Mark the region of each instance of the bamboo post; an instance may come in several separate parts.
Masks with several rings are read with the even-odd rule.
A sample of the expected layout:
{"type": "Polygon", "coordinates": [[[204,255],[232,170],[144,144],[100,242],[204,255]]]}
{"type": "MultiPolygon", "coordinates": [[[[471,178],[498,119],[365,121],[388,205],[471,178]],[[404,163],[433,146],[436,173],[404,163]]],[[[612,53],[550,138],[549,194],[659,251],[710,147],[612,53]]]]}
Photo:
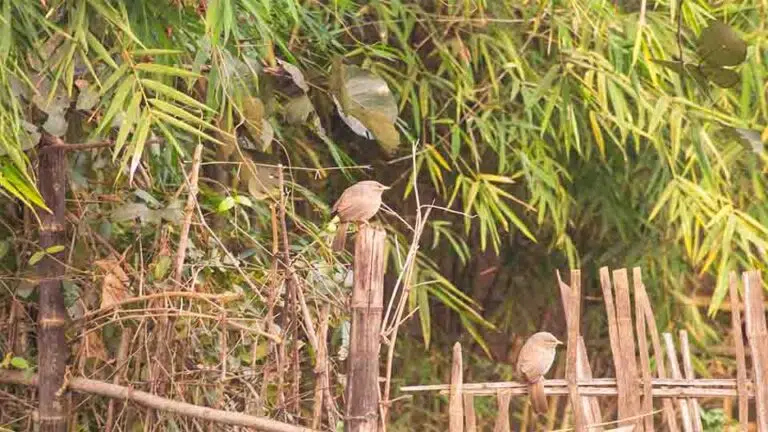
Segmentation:
{"type": "Polygon", "coordinates": [[[752,355],[753,374],[755,385],[756,422],[760,432],[768,431],[768,331],[766,327],[765,312],[763,308],[763,289],[760,271],[750,271],[743,274],[745,309],[745,317],[747,338],[752,355]]]}
{"type": "Polygon", "coordinates": [[[39,156],[38,183],[39,191],[50,212],[42,209],[38,211],[40,223],[39,236],[40,248],[45,251],[54,246],[63,246],[59,252],[46,253],[36,266],[39,277],[38,358],[39,379],[38,384],[40,432],[63,432],[67,430],[66,404],[59,391],[63,387],[66,364],[69,351],[65,338],[65,329],[67,318],[62,290],[62,282],[65,272],[64,264],[65,226],[66,173],[67,159],[63,148],[65,144],[57,137],[44,133],[41,142],[41,149],[48,147],[58,147],[55,151],[41,151],[39,156]]]}
{"type": "Polygon", "coordinates": [[[496,394],[498,410],[493,432],[510,432],[509,407],[511,396],[511,392],[499,390],[496,394]]]}
{"type": "MultiPolygon", "coordinates": [[[[631,309],[628,274],[626,269],[613,270],[614,287],[615,291],[617,322],[621,352],[622,369],[625,369],[624,378],[629,385],[636,383],[639,377],[637,369],[636,350],[631,309]]],[[[633,391],[628,394],[627,400],[629,411],[629,416],[636,416],[640,414],[640,399],[638,391],[633,391]]],[[[638,424],[637,419],[632,421],[619,423],[621,425],[638,424]]]]}
{"type": "Polygon", "coordinates": [[[633,285],[635,301],[635,312],[636,328],[638,340],[638,348],[640,355],[640,363],[643,388],[642,411],[645,431],[649,432],[654,430],[654,425],[653,416],[650,414],[653,410],[652,387],[652,377],[646,327],[646,323],[645,316],[643,312],[645,289],[642,279],[641,269],[638,266],[633,269],[633,285]]]}
{"type": "MultiPolygon", "coordinates": [[[[630,394],[634,392],[634,386],[624,362],[624,356],[622,346],[620,340],[622,336],[619,330],[619,324],[617,318],[617,309],[614,302],[610,274],[607,267],[603,267],[599,269],[601,286],[605,301],[610,342],[616,376],[618,397],[618,419],[621,420],[635,415],[630,398],[630,394]]],[[[628,422],[619,422],[620,425],[634,424],[635,422],[630,421],[628,422]]],[[[614,271],[614,280],[617,274],[614,271]]]]}
{"type": "MultiPolygon", "coordinates": [[[[635,287],[638,289],[637,293],[641,296],[636,298],[636,302],[642,302],[643,315],[651,338],[658,378],[662,379],[667,377],[666,370],[664,364],[664,354],[662,349],[657,326],[650,302],[644,285],[642,282],[635,287]]],[[[673,401],[665,397],[662,401],[667,430],[671,432],[678,432],[679,428],[674,409],[673,401]]]]}
{"type": "Polygon", "coordinates": [[[747,374],[745,350],[742,331],[742,321],[740,315],[740,303],[738,289],[738,278],[735,272],[731,272],[729,276],[729,285],[732,320],[732,327],[737,368],[737,383],[740,431],[747,432],[749,421],[748,416],[749,412],[748,405],[749,401],[747,391],[747,374]]]}
{"type": "Polygon", "coordinates": [[[463,394],[463,405],[465,421],[465,428],[466,432],[477,432],[476,419],[476,415],[474,405],[474,395],[470,394],[463,394]]]}
{"type": "MultiPolygon", "coordinates": [[[[683,362],[683,371],[686,379],[694,383],[695,379],[690,352],[690,349],[687,332],[684,330],[680,330],[679,334],[680,340],[681,353],[683,362]]],[[[703,432],[703,427],[700,414],[700,409],[698,401],[695,399],[690,399],[690,404],[693,426],[695,432],[703,432]]]]}
{"type": "MultiPolygon", "coordinates": [[[[682,375],[677,358],[673,339],[671,333],[663,333],[663,337],[665,344],[667,356],[670,366],[672,377],[675,379],[681,379],[682,375]]],[[[691,415],[689,409],[689,400],[683,399],[678,399],[683,425],[683,430],[686,432],[692,432],[692,428],[691,415]]]]}
{"type": "Polygon", "coordinates": [[[463,377],[462,354],[460,342],[456,342],[453,347],[453,353],[450,390],[449,403],[449,432],[463,432],[463,410],[462,389],[463,377]]]}
{"type": "Polygon", "coordinates": [[[572,270],[570,291],[566,298],[563,299],[564,305],[564,309],[568,311],[566,314],[567,330],[566,376],[568,383],[568,387],[574,422],[574,431],[579,432],[584,431],[585,421],[585,414],[577,386],[578,372],[577,360],[580,320],[580,304],[581,300],[580,279],[580,270],[572,270]]]}
{"type": "Polygon", "coordinates": [[[354,282],[351,305],[352,313],[351,330],[348,363],[348,378],[346,392],[346,409],[345,432],[375,432],[378,426],[379,414],[379,371],[380,333],[383,303],[385,231],[367,224],[360,227],[356,240],[354,262],[354,282]]]}
{"type": "MultiPolygon", "coordinates": [[[[579,335],[577,345],[577,356],[576,360],[577,368],[577,380],[592,380],[592,374],[584,342],[583,337],[579,335]]],[[[581,396],[581,401],[586,425],[593,425],[601,422],[602,416],[597,398],[581,396]]],[[[561,294],[561,299],[566,317],[566,324],[570,319],[570,312],[568,302],[571,297],[572,288],[563,282],[559,270],[556,273],[561,294]]],[[[580,284],[581,279],[580,274],[580,270],[571,270],[571,277],[572,285],[576,280],[580,284]]],[[[588,428],[594,432],[601,430],[600,426],[596,426],[588,428]]]]}

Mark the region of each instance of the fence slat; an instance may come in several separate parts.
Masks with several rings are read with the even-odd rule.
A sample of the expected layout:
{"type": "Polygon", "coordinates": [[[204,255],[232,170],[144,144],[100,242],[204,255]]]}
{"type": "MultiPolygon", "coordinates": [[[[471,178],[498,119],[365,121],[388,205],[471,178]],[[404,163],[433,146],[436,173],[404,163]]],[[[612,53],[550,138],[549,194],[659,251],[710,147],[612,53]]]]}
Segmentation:
{"type": "MultiPolygon", "coordinates": [[[[685,378],[693,382],[695,379],[690,352],[690,349],[687,332],[681,329],[679,333],[681,352],[683,363],[683,369],[685,378]]],[[[700,415],[700,408],[697,399],[689,399],[689,405],[691,412],[694,432],[703,432],[703,427],[700,415]]]]}
{"type": "Polygon", "coordinates": [[[645,288],[643,284],[641,270],[638,266],[633,269],[633,283],[635,298],[635,315],[638,343],[638,348],[640,355],[640,364],[643,387],[642,411],[644,422],[644,427],[646,432],[650,432],[654,430],[653,414],[649,414],[653,411],[652,380],[652,374],[650,366],[650,360],[648,343],[647,338],[645,316],[643,312],[643,297],[645,293],[645,288]]]}
{"type": "Polygon", "coordinates": [[[574,430],[578,432],[584,431],[584,413],[582,407],[581,400],[578,393],[577,380],[577,375],[578,371],[577,364],[578,343],[580,322],[580,304],[581,300],[580,279],[580,270],[573,270],[571,273],[571,289],[569,305],[570,315],[570,319],[568,323],[568,340],[566,364],[566,376],[569,383],[569,390],[574,422],[574,430]]]}
{"type": "Polygon", "coordinates": [[[497,401],[498,411],[494,427],[494,432],[510,432],[509,410],[509,406],[511,398],[511,393],[507,391],[497,391],[496,395],[497,401]]]}
{"type": "MultiPolygon", "coordinates": [[[[579,350],[577,360],[579,376],[578,376],[580,380],[585,379],[590,381],[593,377],[588,358],[583,338],[580,335],[578,343],[578,348],[579,350]]],[[[586,419],[589,425],[602,422],[602,415],[598,399],[595,397],[582,397],[586,402],[585,410],[588,414],[586,419]]],[[[590,432],[597,432],[602,430],[600,426],[589,427],[590,432]]]]}
{"type": "MultiPolygon", "coordinates": [[[[648,328],[651,338],[658,378],[663,379],[667,377],[666,370],[664,364],[664,353],[661,346],[659,334],[649,298],[645,289],[644,285],[641,284],[642,299],[636,299],[636,301],[642,301],[644,315],[644,319],[648,328]]],[[[662,402],[667,429],[671,432],[679,432],[679,428],[672,401],[668,399],[663,399],[662,402]]]]}
{"type": "Polygon", "coordinates": [[[756,386],[755,394],[758,431],[768,431],[768,385],[764,384],[768,382],[768,331],[766,327],[766,320],[763,308],[763,290],[760,271],[750,271],[743,274],[744,285],[745,317],[748,341],[752,355],[753,375],[756,386]]]}
{"type": "MultiPolygon", "coordinates": [[[[665,343],[667,356],[670,366],[672,377],[676,379],[682,378],[682,375],[677,358],[674,342],[671,334],[666,332],[662,335],[665,343]]],[[[688,405],[688,401],[684,399],[678,399],[682,420],[684,432],[692,432],[692,428],[691,417],[688,405]]]]}
{"type": "Polygon", "coordinates": [[[745,349],[743,340],[742,327],[742,322],[740,314],[740,302],[738,290],[738,277],[735,272],[731,272],[729,276],[729,284],[732,324],[732,328],[737,368],[737,384],[738,394],[739,418],[740,428],[742,432],[748,431],[748,415],[747,376],[745,349]]]}
{"type": "Polygon", "coordinates": [[[462,355],[461,344],[457,341],[453,347],[453,354],[451,376],[451,381],[449,401],[449,432],[463,432],[463,425],[464,419],[462,394],[463,374],[462,355]]]}
{"type": "Polygon", "coordinates": [[[574,430],[583,432],[585,423],[584,401],[580,398],[577,385],[578,373],[578,359],[577,361],[580,321],[580,304],[581,300],[580,287],[580,283],[581,275],[580,270],[571,270],[571,287],[564,287],[561,280],[561,286],[563,307],[566,316],[567,332],[566,377],[568,385],[570,399],[574,420],[574,430]]]}
{"type": "MultiPolygon", "coordinates": [[[[577,349],[577,357],[576,361],[577,367],[577,378],[580,380],[591,380],[593,376],[589,362],[583,338],[584,337],[578,336],[577,349]]],[[[586,425],[590,425],[600,423],[602,419],[599,402],[596,397],[589,397],[581,396],[582,409],[585,415],[584,421],[586,425]]],[[[563,282],[559,271],[556,271],[556,275],[561,294],[561,299],[566,317],[566,323],[570,322],[570,311],[568,305],[568,300],[571,295],[571,288],[563,282]]],[[[577,280],[581,282],[580,270],[571,270],[571,281],[577,280]],[[575,276],[573,272],[580,272],[575,276]]],[[[596,426],[588,428],[592,432],[598,432],[603,428],[596,426]]]]}
{"type": "MultiPolygon", "coordinates": [[[[613,275],[616,306],[617,323],[619,334],[619,343],[621,351],[621,360],[624,371],[624,378],[629,385],[635,382],[639,379],[637,368],[637,361],[635,356],[636,350],[630,299],[628,274],[626,269],[613,270],[613,275]]],[[[638,391],[628,392],[627,403],[629,410],[628,416],[636,416],[640,414],[640,399],[638,391]]],[[[621,422],[618,425],[623,425],[638,424],[638,419],[621,422]]]]}
{"type": "Polygon", "coordinates": [[[618,397],[618,418],[621,419],[631,416],[631,406],[627,396],[632,390],[629,383],[626,378],[626,370],[622,365],[622,356],[619,338],[619,332],[617,323],[613,297],[611,280],[609,271],[607,267],[603,267],[599,270],[601,286],[603,293],[606,310],[610,342],[616,378],[618,397]]]}
{"type": "Polygon", "coordinates": [[[476,420],[476,416],[474,404],[474,395],[465,393],[463,396],[463,405],[465,420],[465,432],[477,432],[476,420]]]}

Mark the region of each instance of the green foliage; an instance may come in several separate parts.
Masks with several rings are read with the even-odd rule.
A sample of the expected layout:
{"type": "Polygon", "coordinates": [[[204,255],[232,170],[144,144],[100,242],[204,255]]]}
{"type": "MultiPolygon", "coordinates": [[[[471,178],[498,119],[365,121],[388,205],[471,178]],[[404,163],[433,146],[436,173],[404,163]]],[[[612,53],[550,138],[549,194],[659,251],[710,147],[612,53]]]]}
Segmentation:
{"type": "MultiPolygon", "coordinates": [[[[122,253],[130,247],[138,268],[149,267],[153,282],[167,280],[183,201],[179,199],[193,147],[204,142],[206,164],[217,166],[219,175],[201,182],[200,209],[206,218],[224,220],[212,231],[222,238],[192,232],[188,258],[203,283],[247,292],[244,274],[267,285],[272,261],[272,214],[279,163],[287,167],[289,244],[303,279],[312,280],[312,296],[339,305],[344,295],[323,245],[335,230],[326,222],[329,205],[351,181],[371,177],[396,187],[384,199],[404,220],[384,215],[390,234],[390,271],[401,271],[410,236],[403,225],[412,221],[414,194],[457,213],[434,210],[420,250],[409,299],[426,346],[456,336],[441,324],[448,309],[484,353],[492,352],[487,335],[542,326],[540,311],[556,305],[553,269],[559,267],[642,266],[661,328],[682,311],[694,338],[706,347],[718,337],[691,298],[708,297],[712,316],[727,293],[727,271],[748,268],[765,269],[768,234],[764,144],[768,136],[768,100],[766,94],[765,18],[759,2],[723,3],[657,1],[643,10],[632,2],[587,1],[301,2],[294,0],[167,0],[145,1],[76,0],[14,1],[0,5],[0,192],[30,208],[44,208],[32,167],[41,133],[53,134],[70,143],[110,140],[110,149],[70,156],[70,177],[83,231],[95,230],[122,253]],[[481,288],[471,271],[498,271],[490,287],[481,288]],[[493,254],[498,260],[491,270],[483,267],[493,254]],[[234,254],[224,253],[221,245],[233,246],[234,254]],[[407,144],[417,143],[414,159],[407,144]],[[90,201],[114,194],[115,200],[90,201]]],[[[93,246],[76,239],[69,259],[81,264],[93,246]]],[[[51,251],[36,251],[16,259],[12,270],[33,264],[51,251]]],[[[263,317],[265,306],[262,300],[243,307],[251,317],[263,317]]]]}

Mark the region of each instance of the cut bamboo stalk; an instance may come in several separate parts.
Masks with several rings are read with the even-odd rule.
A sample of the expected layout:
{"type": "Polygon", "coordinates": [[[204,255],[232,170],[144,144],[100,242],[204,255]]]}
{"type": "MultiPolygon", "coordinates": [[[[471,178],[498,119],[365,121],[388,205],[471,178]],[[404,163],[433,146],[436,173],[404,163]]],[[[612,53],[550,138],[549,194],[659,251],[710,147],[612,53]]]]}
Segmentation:
{"type": "Polygon", "coordinates": [[[621,364],[622,356],[619,338],[619,334],[615,308],[613,297],[611,280],[609,271],[607,267],[602,267],[599,271],[601,284],[606,310],[610,344],[616,377],[616,382],[618,398],[617,406],[618,418],[621,419],[629,416],[631,409],[628,399],[628,394],[631,390],[628,382],[625,377],[625,371],[621,364]]]}
{"type": "Polygon", "coordinates": [[[453,347],[453,353],[450,390],[449,403],[449,432],[463,432],[463,426],[464,416],[463,411],[462,388],[463,376],[462,355],[461,344],[457,341],[453,347]]]}
{"type": "MultiPolygon", "coordinates": [[[[683,363],[683,369],[686,380],[687,379],[695,382],[695,379],[690,352],[690,349],[687,332],[682,329],[679,333],[681,352],[683,363]]],[[[700,415],[700,408],[697,399],[689,399],[689,406],[691,411],[693,426],[695,432],[703,432],[703,427],[700,415]]]]}
{"type": "Polygon", "coordinates": [[[356,239],[354,265],[354,283],[351,302],[352,316],[348,363],[348,373],[346,393],[346,410],[345,431],[350,432],[373,432],[377,430],[379,418],[379,371],[380,333],[383,303],[385,230],[369,225],[362,225],[356,239]]]}
{"type": "Polygon", "coordinates": [[[580,282],[580,270],[573,270],[571,273],[571,285],[565,308],[570,312],[567,315],[567,325],[568,331],[566,363],[566,376],[568,383],[571,407],[573,412],[574,428],[576,432],[584,431],[585,421],[585,416],[582,405],[577,386],[578,371],[577,360],[580,319],[580,303],[581,299],[580,282]]]}
{"type": "MultiPolygon", "coordinates": [[[[615,294],[617,323],[619,335],[619,344],[621,352],[621,367],[624,371],[623,372],[624,379],[628,387],[639,378],[637,367],[635,339],[631,309],[630,295],[628,274],[626,269],[613,270],[613,275],[615,294]]],[[[640,413],[640,392],[629,392],[627,396],[627,408],[626,417],[635,417],[634,419],[619,423],[619,426],[626,426],[639,423],[637,417],[640,413]]],[[[620,415],[619,420],[623,419],[620,415]]]]}
{"type": "MultiPolygon", "coordinates": [[[[640,285],[642,295],[642,299],[635,300],[642,303],[644,317],[651,339],[654,355],[658,378],[664,380],[667,376],[664,364],[664,353],[661,347],[659,334],[649,298],[643,284],[640,285]]],[[[667,427],[670,432],[678,432],[680,431],[674,409],[673,401],[668,399],[662,399],[665,420],[667,427]]]]}
{"type": "MultiPolygon", "coordinates": [[[[673,339],[671,333],[663,333],[663,337],[665,344],[667,356],[670,366],[672,377],[676,379],[681,379],[682,375],[677,358],[673,339]]],[[[682,399],[678,399],[678,404],[680,409],[684,432],[692,432],[691,413],[690,415],[688,400],[682,399]]]]}
{"type": "Polygon", "coordinates": [[[498,391],[496,395],[498,411],[494,427],[494,432],[510,432],[509,407],[511,397],[511,393],[507,391],[498,391]]]}
{"type": "Polygon", "coordinates": [[[747,372],[745,350],[742,331],[742,322],[740,314],[740,302],[738,290],[738,277],[735,272],[730,272],[729,279],[730,303],[735,306],[731,309],[732,332],[737,368],[738,405],[740,430],[744,432],[748,431],[749,419],[749,411],[747,391],[747,372]]]}
{"type": "Polygon", "coordinates": [[[743,274],[745,309],[745,317],[747,338],[752,354],[753,375],[756,386],[755,394],[756,420],[759,431],[768,431],[768,384],[768,336],[765,314],[763,307],[763,289],[760,271],[750,271],[743,274]]]}
{"type": "MultiPolygon", "coordinates": [[[[592,379],[592,374],[583,338],[579,335],[577,345],[577,376],[578,380],[588,380],[592,379]]],[[[585,397],[581,396],[581,401],[585,415],[585,424],[590,425],[602,422],[602,417],[598,399],[593,397],[585,397]]],[[[561,294],[561,299],[566,317],[566,322],[570,322],[570,312],[567,301],[571,295],[571,288],[563,282],[558,270],[556,274],[561,294]]],[[[579,270],[571,270],[571,281],[581,281],[579,270]]],[[[598,426],[590,427],[590,431],[596,432],[603,429],[598,426]]]]}
{"type": "Polygon", "coordinates": [[[652,374],[650,366],[650,360],[646,329],[645,316],[643,312],[643,297],[645,293],[645,288],[642,281],[642,273],[639,267],[633,268],[633,282],[635,301],[635,316],[638,341],[638,348],[640,355],[640,365],[643,384],[642,415],[644,413],[644,427],[646,432],[654,431],[654,425],[653,416],[649,414],[653,411],[652,380],[652,374]]]}
{"type": "Polygon", "coordinates": [[[44,151],[39,155],[38,186],[41,195],[48,209],[39,209],[39,244],[42,251],[47,251],[54,246],[62,246],[59,252],[46,252],[37,265],[36,271],[40,279],[39,285],[38,348],[38,368],[40,376],[38,385],[40,431],[45,432],[63,432],[67,430],[67,405],[65,400],[60,397],[60,390],[64,384],[64,377],[69,351],[65,336],[65,329],[68,319],[62,289],[62,280],[65,274],[65,250],[62,245],[66,245],[65,218],[67,181],[66,180],[67,158],[63,149],[67,146],[61,139],[44,132],[40,143],[41,149],[58,146],[58,150],[44,151]]]}
{"type": "Polygon", "coordinates": [[[476,420],[476,416],[474,404],[474,395],[470,394],[463,394],[463,405],[465,421],[465,428],[466,432],[477,432],[476,420]]]}

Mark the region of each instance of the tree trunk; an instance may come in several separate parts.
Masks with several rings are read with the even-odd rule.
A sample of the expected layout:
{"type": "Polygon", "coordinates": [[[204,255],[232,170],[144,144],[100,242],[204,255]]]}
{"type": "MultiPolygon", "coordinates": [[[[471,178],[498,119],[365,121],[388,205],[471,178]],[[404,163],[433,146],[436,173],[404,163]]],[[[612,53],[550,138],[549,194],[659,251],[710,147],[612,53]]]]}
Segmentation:
{"type": "MultiPolygon", "coordinates": [[[[68,352],[64,332],[67,318],[62,290],[62,280],[65,271],[64,264],[65,254],[63,250],[56,253],[46,254],[37,264],[37,272],[40,278],[39,289],[38,344],[38,360],[39,378],[38,385],[40,432],[65,432],[67,428],[65,400],[59,392],[63,385],[68,352]]],[[[40,219],[40,248],[45,251],[53,246],[65,244],[66,155],[63,150],[40,151],[38,176],[40,193],[51,213],[42,209],[38,211],[40,219]]],[[[62,144],[62,140],[44,133],[41,143],[41,148],[56,144],[62,144]]]]}

